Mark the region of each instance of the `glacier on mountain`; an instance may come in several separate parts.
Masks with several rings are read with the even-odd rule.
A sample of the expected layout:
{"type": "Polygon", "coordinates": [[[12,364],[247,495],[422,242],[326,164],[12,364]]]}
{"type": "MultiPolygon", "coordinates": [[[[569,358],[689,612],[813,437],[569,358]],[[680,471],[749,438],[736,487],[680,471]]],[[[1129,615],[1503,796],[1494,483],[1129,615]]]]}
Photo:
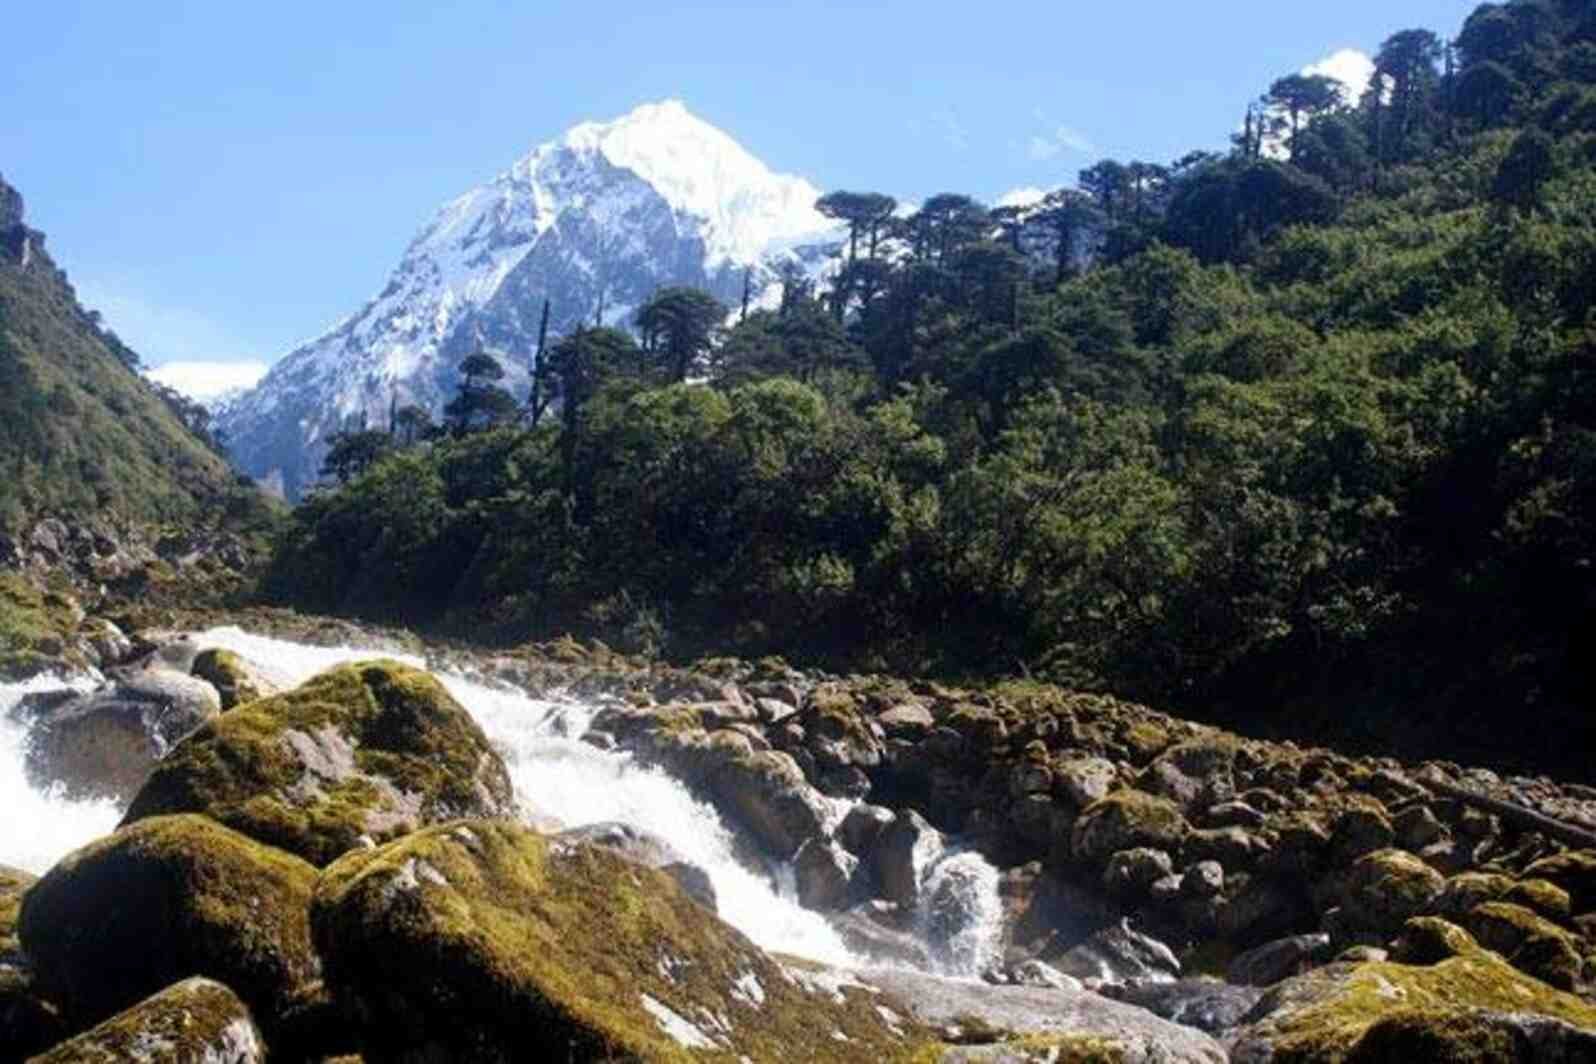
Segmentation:
{"type": "Polygon", "coordinates": [[[645,104],[613,122],[579,124],[557,140],[539,146],[498,177],[445,205],[411,243],[382,291],[359,311],[281,359],[254,389],[227,405],[217,419],[235,459],[244,470],[294,499],[315,482],[328,437],[349,426],[384,424],[392,407],[415,403],[437,413],[457,387],[456,368],[465,355],[480,349],[496,355],[507,370],[506,383],[519,396],[528,390],[543,300],[551,301],[550,335],[557,336],[602,314],[606,324],[620,324],[660,286],[686,283],[708,289],[732,307],[740,301],[746,273],[756,294],[773,294],[779,268],[794,261],[811,274],[822,268],[838,242],[835,224],[813,209],[819,190],[798,177],[774,173],[726,134],[690,113],[679,100],[645,104]]]}

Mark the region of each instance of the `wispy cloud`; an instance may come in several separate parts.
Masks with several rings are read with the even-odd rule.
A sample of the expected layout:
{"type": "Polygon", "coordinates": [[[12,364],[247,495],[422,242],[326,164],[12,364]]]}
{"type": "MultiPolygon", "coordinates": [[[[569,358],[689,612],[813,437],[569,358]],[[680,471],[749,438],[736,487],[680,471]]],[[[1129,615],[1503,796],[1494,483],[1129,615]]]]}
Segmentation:
{"type": "Polygon", "coordinates": [[[997,207],[1028,207],[1043,200],[1052,189],[1046,189],[1035,186],[1022,186],[1008,191],[999,196],[993,204],[997,207]]]}
{"type": "Polygon", "coordinates": [[[87,307],[100,312],[104,324],[140,355],[146,364],[159,368],[149,375],[193,397],[207,397],[251,383],[265,371],[267,362],[256,348],[206,312],[191,307],[166,304],[147,297],[136,284],[114,279],[75,280],[80,301],[87,307]]]}
{"type": "Polygon", "coordinates": [[[1045,161],[1053,159],[1066,152],[1088,156],[1098,154],[1098,149],[1088,136],[1068,125],[1055,122],[1040,108],[1033,108],[1032,116],[1043,129],[1031,135],[1026,144],[1026,154],[1034,161],[1045,161]]]}
{"type": "Polygon", "coordinates": [[[911,132],[917,136],[930,136],[941,140],[947,147],[956,152],[964,152],[970,147],[969,132],[952,109],[942,109],[923,118],[909,119],[908,126],[911,132]]]}

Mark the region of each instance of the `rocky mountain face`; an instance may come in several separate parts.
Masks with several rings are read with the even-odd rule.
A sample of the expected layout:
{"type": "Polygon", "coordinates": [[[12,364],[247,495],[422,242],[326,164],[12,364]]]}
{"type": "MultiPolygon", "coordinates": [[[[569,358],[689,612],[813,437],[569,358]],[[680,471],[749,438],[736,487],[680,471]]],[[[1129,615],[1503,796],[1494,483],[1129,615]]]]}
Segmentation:
{"type": "Polygon", "coordinates": [[[217,413],[237,464],[292,499],[315,481],[328,436],[349,425],[384,424],[393,405],[418,404],[437,413],[456,389],[458,363],[471,351],[486,350],[501,359],[511,391],[525,395],[535,354],[543,301],[550,301],[550,334],[556,337],[584,321],[627,325],[634,310],[660,286],[686,284],[707,289],[731,306],[740,303],[746,275],[757,295],[773,295],[777,268],[792,261],[814,269],[825,261],[832,226],[812,208],[819,191],[802,179],[773,173],[725,134],[692,115],[677,101],[642,106],[611,123],[584,123],[530,153],[501,175],[444,206],[416,237],[382,291],[355,314],[283,358],[257,387],[217,413]]]}

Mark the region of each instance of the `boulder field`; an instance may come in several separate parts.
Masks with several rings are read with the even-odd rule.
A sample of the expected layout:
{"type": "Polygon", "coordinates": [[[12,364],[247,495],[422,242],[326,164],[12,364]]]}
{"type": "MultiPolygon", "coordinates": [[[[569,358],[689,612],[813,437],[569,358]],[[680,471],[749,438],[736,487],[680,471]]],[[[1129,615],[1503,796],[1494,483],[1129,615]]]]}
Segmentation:
{"type": "Polygon", "coordinates": [[[622,823],[538,831],[517,807],[503,760],[469,714],[429,673],[382,658],[332,669],[287,692],[215,647],[154,653],[101,691],[23,709],[41,736],[60,728],[59,758],[119,735],[121,757],[148,759],[124,780],[124,824],[37,878],[0,867],[0,1060],[452,1060],[1315,1061],[1596,1059],[1596,844],[1596,791],[1436,762],[1412,765],[1247,739],[1107,698],[1018,683],[982,690],[801,672],[774,660],[663,668],[565,642],[501,656],[434,651],[431,664],[532,693],[601,702],[583,740],[665,769],[718,809],[750,857],[787,862],[797,898],[828,917],[862,962],[848,971],[763,951],[717,915],[713,883],[665,842],[622,823]],[[968,851],[994,867],[1003,932],[974,979],[934,974],[936,917],[949,902],[927,870],[968,851]],[[192,718],[146,753],[132,739],[172,720],[123,704],[169,671],[215,694],[187,693],[192,718]]]}

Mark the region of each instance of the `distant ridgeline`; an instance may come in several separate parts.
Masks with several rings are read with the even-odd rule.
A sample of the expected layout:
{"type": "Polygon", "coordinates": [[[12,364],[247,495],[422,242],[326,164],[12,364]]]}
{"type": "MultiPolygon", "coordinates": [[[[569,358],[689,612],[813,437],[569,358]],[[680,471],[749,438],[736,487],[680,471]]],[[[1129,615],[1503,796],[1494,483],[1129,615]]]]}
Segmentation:
{"type": "Polygon", "coordinates": [[[539,410],[476,410],[439,431],[418,424],[371,436],[296,513],[269,585],[274,597],[304,606],[513,639],[567,629],[678,657],[719,649],[906,670],[1032,673],[1265,728],[1437,754],[1486,749],[1493,765],[1523,759],[1589,772],[1596,539],[1596,3],[1567,0],[1482,6],[1450,41],[1420,28],[1393,35],[1377,54],[1375,86],[1354,101],[1329,79],[1288,75],[1251,107],[1229,153],[1193,153],[1169,165],[1104,160],[1035,205],[989,210],[962,195],[935,196],[904,217],[889,197],[838,193],[820,203],[850,236],[829,288],[792,278],[778,309],[752,311],[719,337],[679,288],[661,294],[641,344],[616,330],[582,329],[551,345],[538,376],[539,410]]]}
{"type": "Polygon", "coordinates": [[[201,411],[171,392],[151,385],[137,374],[138,357],[77,302],[72,286],[46,253],[44,235],[25,226],[21,194],[0,179],[0,533],[15,533],[38,519],[105,520],[130,526],[215,526],[228,520],[247,524],[260,518],[263,504],[254,489],[242,483],[211,445],[201,411]]]}

